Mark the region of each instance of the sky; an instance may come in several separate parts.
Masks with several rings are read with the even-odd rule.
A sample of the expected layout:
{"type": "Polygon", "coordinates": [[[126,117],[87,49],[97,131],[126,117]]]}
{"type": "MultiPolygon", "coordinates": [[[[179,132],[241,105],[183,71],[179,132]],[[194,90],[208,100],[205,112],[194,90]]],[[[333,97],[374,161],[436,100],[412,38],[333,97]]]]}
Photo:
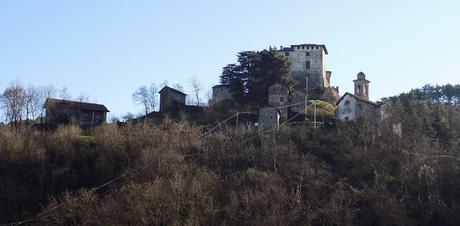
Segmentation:
{"type": "Polygon", "coordinates": [[[58,88],[66,87],[73,96],[85,94],[93,101],[106,105],[111,112],[109,116],[121,116],[128,112],[139,113],[143,110],[133,102],[132,93],[140,86],[155,83],[181,84],[189,92],[188,79],[195,76],[204,88],[203,93],[217,83],[223,67],[236,61],[236,52],[248,50],[261,50],[273,46],[309,43],[326,45],[328,49],[328,70],[332,71],[331,85],[340,87],[341,94],[352,91],[352,81],[361,70],[370,82],[370,100],[377,100],[429,84],[460,84],[459,64],[460,60],[460,1],[448,0],[387,0],[383,1],[355,0],[298,0],[231,0],[224,1],[208,0],[181,1],[169,0],[67,0],[0,0],[0,91],[17,79],[25,85],[43,86],[51,84],[58,88]]]}

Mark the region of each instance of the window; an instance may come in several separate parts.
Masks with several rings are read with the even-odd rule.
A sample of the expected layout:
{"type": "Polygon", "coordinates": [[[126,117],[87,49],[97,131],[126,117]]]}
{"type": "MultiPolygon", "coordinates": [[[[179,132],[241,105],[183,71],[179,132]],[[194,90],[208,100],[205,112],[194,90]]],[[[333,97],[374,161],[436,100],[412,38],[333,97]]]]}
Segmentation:
{"type": "Polygon", "coordinates": [[[310,56],[310,52],[306,52],[306,56],[310,56]]]}
{"type": "Polygon", "coordinates": [[[310,69],[310,61],[306,61],[306,68],[309,69],[310,69]]]}
{"type": "Polygon", "coordinates": [[[289,56],[289,52],[285,52],[285,56],[289,56]]]}
{"type": "Polygon", "coordinates": [[[306,47],[302,46],[302,50],[303,49],[306,47]]]}
{"type": "Polygon", "coordinates": [[[284,103],[284,97],[280,97],[280,102],[283,103],[284,103]]]}

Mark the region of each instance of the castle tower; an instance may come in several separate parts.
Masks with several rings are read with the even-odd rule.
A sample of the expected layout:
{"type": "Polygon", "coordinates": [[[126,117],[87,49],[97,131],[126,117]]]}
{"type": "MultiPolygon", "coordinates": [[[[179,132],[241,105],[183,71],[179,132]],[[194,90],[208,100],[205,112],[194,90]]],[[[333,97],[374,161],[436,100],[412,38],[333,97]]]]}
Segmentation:
{"type": "Polygon", "coordinates": [[[354,83],[354,95],[363,99],[368,100],[369,100],[369,85],[370,81],[366,80],[366,76],[363,72],[359,72],[357,76],[357,79],[353,81],[354,83]]]}
{"type": "Polygon", "coordinates": [[[296,89],[305,91],[306,79],[308,76],[308,91],[321,90],[330,87],[330,80],[331,72],[327,72],[326,61],[328,53],[326,46],[321,44],[301,44],[299,45],[292,45],[289,47],[280,47],[278,53],[286,57],[290,64],[290,69],[293,76],[298,82],[296,89]]]}

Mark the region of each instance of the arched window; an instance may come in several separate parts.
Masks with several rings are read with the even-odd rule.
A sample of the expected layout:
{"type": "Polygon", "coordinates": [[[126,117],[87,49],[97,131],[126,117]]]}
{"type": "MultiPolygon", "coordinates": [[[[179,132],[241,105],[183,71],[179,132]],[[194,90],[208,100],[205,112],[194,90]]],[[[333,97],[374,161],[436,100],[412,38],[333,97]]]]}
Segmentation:
{"type": "Polygon", "coordinates": [[[359,85],[357,85],[357,93],[360,93],[361,91],[361,86],[359,85]]]}

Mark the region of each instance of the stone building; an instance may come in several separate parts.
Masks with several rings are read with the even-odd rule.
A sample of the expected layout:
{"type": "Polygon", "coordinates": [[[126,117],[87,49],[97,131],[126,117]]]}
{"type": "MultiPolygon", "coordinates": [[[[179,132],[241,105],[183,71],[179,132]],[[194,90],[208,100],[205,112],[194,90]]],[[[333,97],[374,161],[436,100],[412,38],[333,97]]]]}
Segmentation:
{"type": "Polygon", "coordinates": [[[230,90],[230,87],[226,85],[217,85],[212,87],[212,102],[214,103],[218,103],[229,100],[233,100],[233,97],[230,90]]]}
{"type": "Polygon", "coordinates": [[[105,106],[100,104],[80,102],[48,98],[44,105],[46,112],[45,120],[47,124],[51,125],[68,124],[77,124],[84,127],[90,127],[99,125],[106,122],[106,116],[109,111],[105,106]]]}
{"type": "Polygon", "coordinates": [[[185,108],[186,102],[186,94],[178,90],[166,86],[159,91],[160,95],[160,112],[169,111],[178,111],[185,108]]]}
{"type": "Polygon", "coordinates": [[[268,104],[271,106],[279,107],[280,106],[286,105],[289,101],[289,91],[287,88],[280,84],[277,84],[270,86],[268,90],[268,104]]]}
{"type": "Polygon", "coordinates": [[[301,44],[299,45],[292,45],[289,47],[282,47],[277,51],[287,58],[290,64],[291,72],[293,76],[299,83],[297,89],[305,89],[306,83],[306,77],[309,77],[308,84],[308,90],[321,90],[330,86],[330,80],[331,72],[327,71],[327,57],[328,53],[327,49],[325,45],[309,44],[301,44]]]}
{"type": "Polygon", "coordinates": [[[357,79],[353,81],[354,83],[354,95],[350,93],[345,93],[337,103],[337,107],[335,115],[337,120],[352,121],[362,118],[371,118],[375,119],[376,115],[380,113],[381,109],[380,105],[369,100],[369,85],[370,81],[366,80],[366,76],[362,71],[357,75],[357,79]]]}
{"type": "Polygon", "coordinates": [[[279,110],[274,108],[270,106],[269,106],[258,109],[258,127],[263,130],[270,129],[278,129],[280,124],[280,120],[281,116],[279,110]]]}
{"type": "Polygon", "coordinates": [[[286,57],[290,65],[291,72],[294,78],[298,83],[295,89],[304,93],[307,85],[306,79],[308,76],[308,92],[309,98],[317,99],[321,99],[329,102],[334,103],[339,99],[339,92],[338,87],[330,87],[332,72],[327,70],[327,59],[328,51],[325,45],[319,44],[301,44],[299,45],[292,45],[289,47],[280,47],[279,53],[286,57]]]}

